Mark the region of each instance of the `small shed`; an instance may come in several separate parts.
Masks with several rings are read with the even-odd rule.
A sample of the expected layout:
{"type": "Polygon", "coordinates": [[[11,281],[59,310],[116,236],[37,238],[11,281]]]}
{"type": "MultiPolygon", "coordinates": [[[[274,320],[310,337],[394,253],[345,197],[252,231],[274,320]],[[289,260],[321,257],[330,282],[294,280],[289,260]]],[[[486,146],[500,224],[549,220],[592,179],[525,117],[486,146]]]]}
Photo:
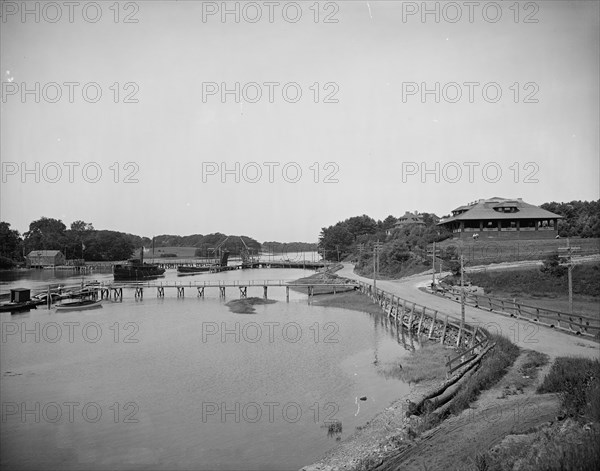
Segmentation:
{"type": "Polygon", "coordinates": [[[25,302],[30,300],[30,289],[22,288],[15,288],[10,290],[10,302],[20,303],[25,302]]]}

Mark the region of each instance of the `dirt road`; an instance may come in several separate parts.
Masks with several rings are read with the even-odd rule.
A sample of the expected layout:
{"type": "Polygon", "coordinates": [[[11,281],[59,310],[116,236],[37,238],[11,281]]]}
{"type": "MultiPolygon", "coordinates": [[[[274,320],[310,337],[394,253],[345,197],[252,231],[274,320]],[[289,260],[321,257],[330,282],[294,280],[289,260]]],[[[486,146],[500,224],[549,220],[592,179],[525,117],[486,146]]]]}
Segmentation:
{"type": "MultiPolygon", "coordinates": [[[[466,305],[465,310],[465,321],[473,325],[479,325],[493,333],[497,332],[507,337],[520,348],[535,350],[546,354],[552,359],[558,356],[581,356],[593,358],[600,358],[600,344],[588,339],[559,332],[544,326],[475,308],[466,305]]],[[[460,319],[461,313],[461,308],[460,304],[448,299],[433,295],[419,290],[419,286],[425,286],[431,282],[431,274],[427,275],[417,275],[397,280],[377,280],[377,287],[405,299],[437,310],[441,313],[448,314],[460,319]]],[[[336,273],[341,276],[366,282],[371,284],[374,280],[356,275],[353,271],[353,265],[345,262],[343,269],[336,273]]]]}

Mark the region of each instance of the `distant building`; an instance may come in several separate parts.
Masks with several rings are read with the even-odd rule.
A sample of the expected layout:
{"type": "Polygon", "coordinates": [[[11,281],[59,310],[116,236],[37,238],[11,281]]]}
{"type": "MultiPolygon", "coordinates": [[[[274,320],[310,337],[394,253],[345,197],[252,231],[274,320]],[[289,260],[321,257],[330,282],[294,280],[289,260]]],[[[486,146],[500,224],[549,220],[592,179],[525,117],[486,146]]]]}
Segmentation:
{"type": "Polygon", "coordinates": [[[29,253],[27,257],[27,265],[32,268],[37,268],[50,267],[64,265],[66,260],[64,255],[60,251],[56,250],[34,250],[29,253]]]}
{"type": "Polygon", "coordinates": [[[477,238],[528,239],[555,238],[558,234],[558,219],[563,219],[561,216],[524,202],[521,198],[513,199],[495,197],[488,199],[482,199],[457,208],[452,211],[452,216],[441,220],[438,225],[444,226],[453,232],[455,238],[477,238]]]}
{"type": "Polygon", "coordinates": [[[423,216],[418,213],[419,212],[412,213],[408,211],[401,217],[399,217],[397,221],[391,229],[387,231],[387,235],[390,235],[394,232],[400,229],[408,227],[420,226],[424,227],[426,224],[423,219],[423,216]]]}
{"type": "Polygon", "coordinates": [[[394,227],[399,228],[408,225],[425,225],[423,218],[424,217],[417,212],[413,213],[407,211],[402,217],[398,218],[398,220],[394,227]]]}

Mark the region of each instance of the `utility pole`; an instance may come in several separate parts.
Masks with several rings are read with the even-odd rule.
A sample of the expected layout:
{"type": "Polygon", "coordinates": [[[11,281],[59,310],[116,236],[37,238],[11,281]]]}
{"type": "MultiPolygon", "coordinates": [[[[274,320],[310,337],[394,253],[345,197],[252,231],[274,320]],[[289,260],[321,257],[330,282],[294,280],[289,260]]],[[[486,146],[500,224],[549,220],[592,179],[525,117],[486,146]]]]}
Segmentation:
{"type": "Polygon", "coordinates": [[[465,303],[464,280],[464,257],[461,253],[460,259],[461,281],[461,322],[458,336],[457,341],[457,346],[460,345],[461,337],[463,332],[465,320],[465,303]]]}
{"type": "Polygon", "coordinates": [[[379,269],[379,253],[381,249],[383,244],[378,241],[374,244],[374,245],[373,268],[374,266],[374,282],[373,284],[374,294],[376,294],[376,284],[377,276],[379,269]]]}
{"type": "MultiPolygon", "coordinates": [[[[435,276],[435,261],[437,254],[440,250],[436,248],[436,242],[433,242],[433,248],[432,250],[428,250],[428,253],[430,253],[432,257],[432,288],[435,288],[436,283],[435,276]]],[[[441,273],[441,263],[440,265],[440,275],[441,273]]]]}
{"type": "Polygon", "coordinates": [[[569,313],[573,316],[573,300],[572,279],[572,275],[573,263],[572,258],[573,252],[580,250],[580,247],[571,247],[569,238],[567,238],[567,246],[558,248],[559,251],[566,251],[567,261],[566,263],[561,263],[562,266],[566,265],[568,269],[568,280],[569,302],[569,313]]]}
{"type": "Polygon", "coordinates": [[[362,254],[364,250],[364,244],[360,243],[362,244],[358,244],[358,248],[359,254],[358,262],[360,262],[362,259],[362,254]]]}

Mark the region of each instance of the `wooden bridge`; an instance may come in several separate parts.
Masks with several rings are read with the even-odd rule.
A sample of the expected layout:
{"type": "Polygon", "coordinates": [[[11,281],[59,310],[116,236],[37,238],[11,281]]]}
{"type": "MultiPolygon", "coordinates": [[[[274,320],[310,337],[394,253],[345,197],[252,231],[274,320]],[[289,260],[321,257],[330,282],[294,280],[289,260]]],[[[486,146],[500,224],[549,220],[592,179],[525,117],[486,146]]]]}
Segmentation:
{"type": "Polygon", "coordinates": [[[135,298],[142,299],[145,291],[155,289],[157,297],[165,297],[165,289],[176,289],[177,297],[184,297],[186,289],[197,290],[197,297],[204,297],[206,289],[218,288],[221,299],[225,297],[227,288],[238,288],[241,299],[247,298],[247,287],[263,287],[263,299],[267,299],[268,287],[284,287],[286,291],[286,301],[289,302],[289,288],[306,289],[309,304],[315,294],[315,287],[320,291],[325,290],[334,293],[358,289],[358,283],[352,282],[324,283],[304,283],[282,280],[231,280],[227,281],[219,280],[210,280],[208,281],[192,281],[188,282],[170,281],[124,282],[114,282],[88,287],[89,295],[93,298],[122,300],[124,289],[133,289],[135,298]]]}

